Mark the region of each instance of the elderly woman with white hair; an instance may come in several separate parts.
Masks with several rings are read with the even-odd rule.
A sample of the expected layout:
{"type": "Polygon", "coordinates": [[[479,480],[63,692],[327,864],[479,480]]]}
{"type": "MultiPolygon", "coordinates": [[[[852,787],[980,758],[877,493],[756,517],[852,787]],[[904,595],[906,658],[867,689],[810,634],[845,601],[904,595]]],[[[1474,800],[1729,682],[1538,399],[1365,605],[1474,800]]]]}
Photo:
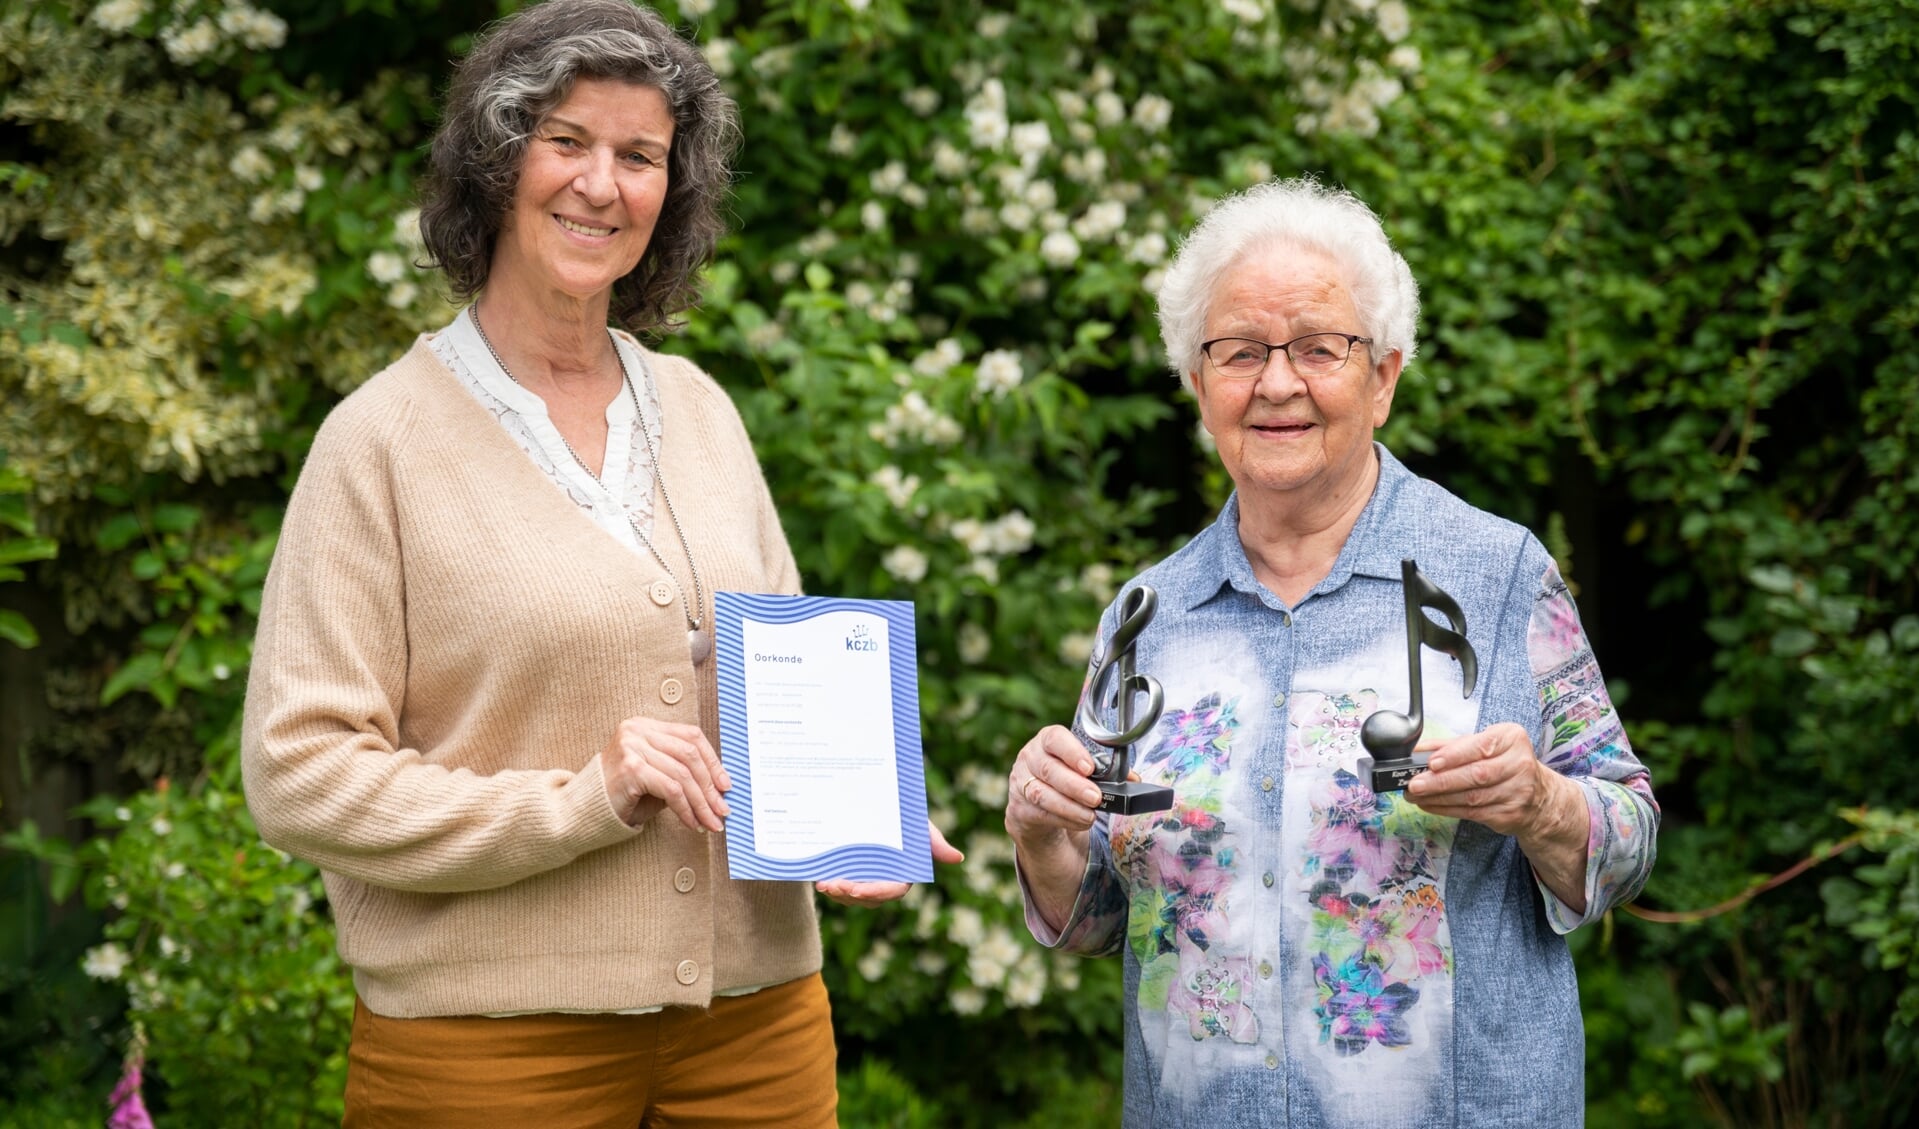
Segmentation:
{"type": "Polygon", "coordinates": [[[1094,668],[1111,646],[1122,605],[1140,584],[1158,592],[1158,613],[1134,644],[1137,668],[1164,684],[1164,714],[1136,747],[1141,779],[1174,789],[1172,809],[1123,817],[1103,814],[1086,733],[1052,725],[1021,749],[1010,773],[1006,826],[1016,842],[1029,928],[1044,945],[1088,955],[1124,954],[1126,1125],[1563,1126],[1583,1120],[1583,1030],[1566,934],[1633,896],[1651,870],[1658,813],[1646,770],[1633,755],[1554,560],[1535,537],[1414,475],[1375,439],[1414,347],[1418,287],[1371,211],[1352,194],[1300,180],[1265,184],[1219,204],[1185,241],[1158,296],[1168,360],[1189,385],[1236,490],[1214,522],[1178,552],[1132,580],[1102,618],[1094,668]],[[1378,708],[1404,708],[1409,685],[1401,562],[1408,558],[1461,605],[1480,674],[1470,699],[1456,663],[1425,665],[1427,770],[1400,791],[1375,792],[1360,767],[1362,721],[1378,708]]]}

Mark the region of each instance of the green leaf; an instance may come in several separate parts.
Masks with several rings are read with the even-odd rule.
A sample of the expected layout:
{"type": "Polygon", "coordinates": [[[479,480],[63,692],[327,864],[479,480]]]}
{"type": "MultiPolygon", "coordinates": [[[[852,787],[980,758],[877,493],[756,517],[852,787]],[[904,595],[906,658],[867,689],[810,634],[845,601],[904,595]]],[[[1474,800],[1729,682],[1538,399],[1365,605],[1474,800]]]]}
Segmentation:
{"type": "Polygon", "coordinates": [[[12,643],[23,649],[29,649],[38,645],[39,637],[36,630],[24,616],[13,610],[0,608],[0,638],[12,643]]]}
{"type": "Polygon", "coordinates": [[[146,689],[163,674],[163,663],[160,655],[150,652],[144,652],[135,656],[124,664],[108,678],[101,692],[101,705],[110,705],[129,692],[136,689],[146,689]]]}
{"type": "Polygon", "coordinates": [[[137,515],[130,513],[120,513],[107,520],[95,534],[95,543],[102,551],[113,552],[122,549],[142,534],[143,528],[137,515]]]}
{"type": "Polygon", "coordinates": [[[53,559],[58,556],[59,546],[53,539],[41,537],[28,537],[0,541],[0,565],[16,564],[22,562],[53,559]]]}

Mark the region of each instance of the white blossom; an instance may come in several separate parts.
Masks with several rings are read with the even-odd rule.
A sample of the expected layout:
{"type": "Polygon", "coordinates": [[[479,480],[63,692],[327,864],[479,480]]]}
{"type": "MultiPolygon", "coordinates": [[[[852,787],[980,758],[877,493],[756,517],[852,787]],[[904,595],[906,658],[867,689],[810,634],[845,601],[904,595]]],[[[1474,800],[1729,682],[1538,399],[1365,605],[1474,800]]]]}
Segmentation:
{"type": "Polygon", "coordinates": [[[836,122],[829,136],[826,147],[830,153],[839,156],[852,156],[858,144],[858,136],[844,125],[836,122]]]}
{"type": "Polygon", "coordinates": [[[1094,147],[1081,153],[1069,153],[1062,159],[1062,168],[1068,178],[1083,184],[1093,184],[1104,180],[1107,169],[1107,157],[1104,151],[1094,147]]]}
{"type": "Polygon", "coordinates": [[[995,987],[1003,983],[1007,974],[1022,955],[1021,947],[1005,927],[996,924],[991,926],[980,943],[969,947],[967,958],[967,973],[974,984],[983,987],[995,987]]]}
{"type": "MultiPolygon", "coordinates": [[[[130,822],[132,815],[130,809],[124,806],[116,807],[114,814],[116,819],[122,822],[130,822]]],[[[112,884],[114,880],[109,876],[109,884],[112,884]]]]}
{"type": "Polygon", "coordinates": [[[947,969],[947,960],[943,955],[930,949],[921,949],[914,958],[914,967],[922,974],[930,977],[939,975],[947,969]]]}
{"type": "Polygon", "coordinates": [[[1010,350],[994,350],[982,356],[975,369],[975,379],[976,389],[980,394],[1001,397],[1020,385],[1024,377],[1023,366],[1017,353],[1010,350]]]}
{"type": "Polygon", "coordinates": [[[163,869],[163,873],[169,880],[178,880],[184,878],[186,874],[186,868],[182,862],[174,861],[166,865],[163,869]]]}
{"type": "Polygon", "coordinates": [[[289,899],[289,904],[295,916],[302,916],[312,908],[313,898],[310,892],[303,888],[295,888],[289,899]]]}
{"type": "Polygon", "coordinates": [[[1410,29],[1410,16],[1406,5],[1400,0],[1384,0],[1378,7],[1374,19],[1382,35],[1389,43],[1397,43],[1407,35],[1410,29]]]}
{"type": "Polygon", "coordinates": [[[424,239],[420,225],[420,210],[416,208],[409,208],[396,215],[393,226],[393,237],[401,245],[416,255],[423,253],[425,249],[424,239]]]}
{"type": "Polygon", "coordinates": [[[389,307],[396,309],[405,309],[411,307],[419,296],[419,287],[411,280],[403,280],[390,287],[387,291],[385,300],[389,307]]]}
{"type": "Polygon", "coordinates": [[[1171,120],[1173,106],[1169,100],[1157,94],[1149,93],[1141,96],[1132,109],[1132,118],[1135,124],[1150,133],[1157,133],[1165,129],[1171,120]]]}
{"type": "Polygon", "coordinates": [[[1111,90],[1100,90],[1094,97],[1095,120],[1102,126],[1114,126],[1125,120],[1126,112],[1123,100],[1111,90]]]}
{"type": "Polygon", "coordinates": [[[681,15],[690,18],[698,18],[703,17],[711,13],[715,6],[716,0],[678,0],[678,6],[681,15]]]}
{"type": "Polygon", "coordinates": [[[1162,233],[1155,231],[1148,231],[1133,241],[1127,253],[1128,260],[1150,266],[1162,263],[1168,250],[1167,240],[1162,233]]]}
{"type": "Polygon", "coordinates": [[[1090,107],[1086,98],[1078,92],[1068,89],[1061,89],[1054,92],[1053,96],[1055,104],[1062,118],[1070,120],[1084,117],[1090,107]]]}
{"type": "Polygon", "coordinates": [[[962,212],[960,224],[963,231],[972,235],[984,235],[991,234],[997,226],[993,210],[980,207],[969,207],[962,212]]]}
{"type": "Polygon", "coordinates": [[[273,165],[257,146],[245,145],[235,152],[228,164],[229,170],[236,176],[250,183],[256,183],[273,173],[273,165]]]}
{"type": "Polygon", "coordinates": [[[901,187],[898,194],[899,199],[910,207],[917,209],[925,207],[929,200],[928,192],[918,184],[909,182],[901,187]]]}
{"type": "Polygon", "coordinates": [[[1091,123],[1080,120],[1075,120],[1068,123],[1068,135],[1076,144],[1087,145],[1093,143],[1097,136],[1097,132],[1091,123]]]}
{"type": "Polygon", "coordinates": [[[932,87],[920,86],[906,91],[902,96],[902,100],[917,116],[928,117],[936,112],[941,102],[940,94],[932,87]]]}
{"type": "Polygon", "coordinates": [[[1096,65],[1088,80],[1088,88],[1097,91],[1111,90],[1115,81],[1115,77],[1109,66],[1103,62],[1096,65]]]}
{"type": "Polygon", "coordinates": [[[981,16],[976,26],[976,30],[981,37],[988,39],[997,39],[1006,33],[1011,21],[1011,15],[1001,12],[992,12],[981,16]]]}
{"type": "Polygon", "coordinates": [[[1221,7],[1228,13],[1234,16],[1245,24],[1256,24],[1264,20],[1268,13],[1264,0],[1221,0],[1221,7]]]}
{"type": "Polygon", "coordinates": [[[898,509],[905,509],[910,506],[920,484],[919,476],[903,474],[899,467],[889,464],[875,471],[869,478],[870,482],[881,489],[893,506],[898,509]]]}
{"type": "Polygon", "coordinates": [[[1016,295],[1024,303],[1035,304],[1045,299],[1048,292],[1047,280],[1043,277],[1036,276],[1023,279],[1017,284],[1016,295]]]}
{"type": "Polygon", "coordinates": [[[717,77],[724,78],[731,77],[736,71],[734,55],[738,45],[731,39],[726,37],[716,37],[705,44],[701,49],[706,61],[717,77]]]}
{"type": "Polygon", "coordinates": [[[1058,201],[1057,191],[1050,180],[1040,179],[1029,183],[1021,194],[1024,202],[1037,211],[1045,212],[1054,208],[1058,201]]]}
{"type": "Polygon", "coordinates": [[[961,575],[975,575],[989,585],[996,585],[999,581],[998,560],[988,556],[980,556],[972,559],[960,570],[961,575]]]}
{"type": "Polygon", "coordinates": [[[899,545],[888,551],[882,559],[882,565],[889,574],[904,583],[917,583],[925,577],[929,563],[925,554],[912,546],[899,545]]]}
{"type": "MultiPolygon", "coordinates": [[[[1079,580],[1081,586],[1100,603],[1110,602],[1117,592],[1116,578],[1112,564],[1104,562],[1096,562],[1086,566],[1082,571],[1079,580]]],[[[1090,642],[1086,650],[1090,652],[1090,642]]]]}
{"type": "Polygon", "coordinates": [[[1090,243],[1108,240],[1126,225],[1126,206],[1116,201],[1106,200],[1095,203],[1073,223],[1072,230],[1080,239],[1090,243]]]}
{"type": "Polygon", "coordinates": [[[820,229],[808,236],[804,237],[795,244],[795,248],[801,255],[811,259],[819,257],[836,245],[839,238],[837,234],[828,229],[820,229]]]}
{"type": "Polygon", "coordinates": [[[302,165],[295,168],[293,182],[304,192],[315,192],[324,187],[325,181],[323,173],[318,169],[311,166],[302,165]]]}
{"type": "Polygon", "coordinates": [[[1055,231],[1048,234],[1042,241],[1039,249],[1042,259],[1049,265],[1058,269],[1064,269],[1073,265],[1078,261],[1081,251],[1079,242],[1071,233],[1064,231],[1055,231]]]}
{"type": "Polygon", "coordinates": [[[1023,201],[1015,200],[1006,204],[999,210],[998,217],[1000,222],[1008,228],[1016,232],[1023,232],[1031,229],[1035,220],[1034,210],[1023,201]]]}
{"type": "Polygon", "coordinates": [[[882,938],[873,944],[872,948],[856,962],[859,971],[863,977],[869,981],[878,981],[884,973],[893,953],[892,945],[882,938]]]}
{"type": "Polygon", "coordinates": [[[1093,635],[1083,632],[1073,632],[1062,636],[1057,647],[1057,652],[1062,661],[1071,664],[1079,664],[1088,661],[1094,642],[1093,635]]]}
{"type": "Polygon", "coordinates": [[[120,978],[131,963],[129,954],[118,943],[108,943],[88,949],[83,958],[82,969],[89,977],[100,980],[112,980],[120,978]]]}
{"type": "Polygon", "coordinates": [[[1051,147],[1051,135],[1049,126],[1043,121],[1022,122],[1010,129],[1011,148],[1024,166],[1031,168],[1051,147]]]}
{"type": "Polygon", "coordinates": [[[970,906],[960,905],[952,909],[947,934],[950,941],[963,948],[969,948],[980,943],[985,938],[985,929],[984,920],[978,910],[970,906]]]}
{"type": "MultiPolygon", "coordinates": [[[[969,665],[975,665],[985,660],[991,649],[991,635],[977,624],[969,622],[960,626],[956,638],[956,650],[961,661],[969,665]]],[[[983,798],[982,803],[992,806],[992,800],[983,798]]]]}
{"type": "Polygon", "coordinates": [[[368,257],[366,264],[369,275],[376,281],[382,284],[398,282],[406,273],[406,264],[398,254],[382,250],[374,253],[368,257]]]}
{"type": "Polygon", "coordinates": [[[744,333],[744,341],[750,349],[757,353],[764,353],[785,340],[786,334],[784,327],[778,322],[769,320],[761,323],[744,333]]]}
{"type": "Polygon", "coordinates": [[[169,834],[173,828],[170,821],[161,815],[153,819],[150,824],[150,830],[155,836],[163,837],[169,834]]]}
{"type": "Polygon", "coordinates": [[[958,1015],[973,1015],[981,1012],[985,1004],[985,994],[973,987],[959,987],[949,994],[949,1006],[958,1015]]]}
{"type": "Polygon", "coordinates": [[[884,207],[876,201],[868,200],[862,206],[860,214],[862,226],[870,231],[877,232],[887,228],[887,215],[884,207]]]}
{"type": "Polygon", "coordinates": [[[274,49],[283,45],[286,37],[287,25],[281,17],[252,7],[236,0],[219,14],[218,22],[221,29],[248,48],[256,50],[274,49]]]}
{"type": "Polygon", "coordinates": [[[782,260],[774,264],[769,271],[769,275],[776,284],[783,286],[788,285],[796,279],[799,271],[799,264],[789,260],[782,260]]]}
{"type": "Polygon", "coordinates": [[[964,153],[944,138],[938,138],[933,144],[931,161],[934,172],[945,179],[957,179],[965,174],[970,168],[970,162],[964,153]]]}
{"type": "Polygon", "coordinates": [[[964,359],[964,350],[958,340],[950,337],[938,342],[933,349],[925,351],[915,358],[912,366],[914,371],[923,375],[936,377],[942,375],[964,359]]]}
{"type": "Polygon", "coordinates": [[[1142,278],[1140,284],[1143,291],[1149,294],[1157,294],[1164,281],[1164,269],[1154,269],[1142,278]]]}
{"type": "Polygon", "coordinates": [[[185,28],[175,24],[161,31],[160,37],[167,54],[178,64],[190,65],[211,55],[219,47],[219,36],[213,22],[204,18],[185,28]]]}
{"type": "MultiPolygon", "coordinates": [[[[783,44],[766,49],[752,60],[752,69],[760,78],[771,79],[782,77],[790,71],[796,48],[790,44],[783,44]]],[[[710,4],[713,0],[704,0],[710,4]]]]}
{"type": "Polygon", "coordinates": [[[150,10],[146,0],[107,0],[93,9],[89,17],[90,22],[105,31],[115,33],[127,31],[138,23],[150,10]]]}
{"type": "Polygon", "coordinates": [[[1038,1004],[1044,996],[1047,980],[1047,975],[1043,959],[1038,952],[1027,950],[1020,958],[1007,978],[1003,991],[1008,1005],[1014,1007],[1029,1007],[1038,1004]]]}
{"type": "Polygon", "coordinates": [[[881,195],[895,195],[907,182],[907,175],[904,163],[894,159],[870,175],[869,182],[874,193],[881,195]]]}

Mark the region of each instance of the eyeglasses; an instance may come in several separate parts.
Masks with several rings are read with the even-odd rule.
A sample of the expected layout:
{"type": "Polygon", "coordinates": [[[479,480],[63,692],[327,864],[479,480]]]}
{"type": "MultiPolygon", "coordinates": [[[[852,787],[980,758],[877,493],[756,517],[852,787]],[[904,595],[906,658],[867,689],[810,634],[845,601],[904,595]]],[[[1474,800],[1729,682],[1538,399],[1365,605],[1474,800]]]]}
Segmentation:
{"type": "Polygon", "coordinates": [[[1344,333],[1322,332],[1302,336],[1284,343],[1266,343],[1238,337],[1219,338],[1200,344],[1202,353],[1220,375],[1228,379],[1250,379],[1262,375],[1273,351],[1283,351],[1297,372],[1303,375],[1324,375],[1338,370],[1346,364],[1354,345],[1372,345],[1372,339],[1344,333]]]}

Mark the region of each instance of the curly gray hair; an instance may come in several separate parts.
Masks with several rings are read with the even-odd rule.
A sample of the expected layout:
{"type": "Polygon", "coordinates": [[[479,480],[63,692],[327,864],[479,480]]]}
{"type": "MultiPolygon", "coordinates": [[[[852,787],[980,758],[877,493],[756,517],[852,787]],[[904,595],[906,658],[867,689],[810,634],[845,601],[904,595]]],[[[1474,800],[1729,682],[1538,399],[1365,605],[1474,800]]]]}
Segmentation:
{"type": "Polygon", "coordinates": [[[1224,274],[1248,252],[1275,246],[1316,251],[1330,257],[1338,266],[1377,358],[1396,351],[1409,363],[1416,350],[1415,330],[1419,307],[1418,287],[1404,259],[1393,248],[1375,214],[1350,191],[1325,187],[1309,177],[1263,183],[1220,201],[1184,240],[1166,273],[1158,295],[1159,323],[1169,365],[1181,378],[1199,368],[1201,340],[1213,292],[1224,274]]]}
{"type": "Polygon", "coordinates": [[[699,300],[697,273],[709,260],[725,226],[720,211],[731,183],[730,162],[741,138],[737,110],[699,50],[679,37],[655,12],[624,0],[549,0],[501,20],[486,30],[456,70],[446,96],[444,117],[432,141],[419,222],[426,249],[459,299],[470,299],[484,289],[497,241],[516,192],[529,139],[545,116],[563,102],[579,78],[610,79],[658,88],[667,100],[676,128],[668,160],[669,185],[654,234],[638,265],[613,286],[612,316],[633,331],[660,327],[699,300]]]}

